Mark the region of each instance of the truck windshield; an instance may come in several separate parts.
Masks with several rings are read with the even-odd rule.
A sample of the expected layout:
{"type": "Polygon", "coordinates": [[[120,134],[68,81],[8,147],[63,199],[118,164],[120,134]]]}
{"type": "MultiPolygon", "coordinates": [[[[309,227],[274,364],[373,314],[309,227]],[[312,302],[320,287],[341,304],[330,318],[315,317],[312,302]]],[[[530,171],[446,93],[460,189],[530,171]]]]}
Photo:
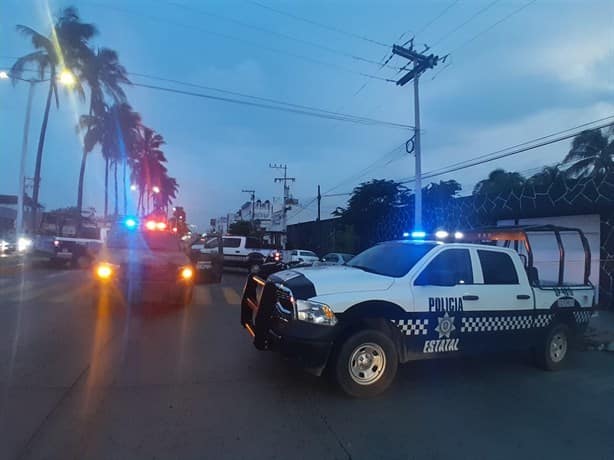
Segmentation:
{"type": "Polygon", "coordinates": [[[433,243],[389,242],[371,247],[352,258],[346,265],[377,274],[394,277],[401,277],[407,274],[412,267],[427,253],[437,245],[433,243]]]}
{"type": "Polygon", "coordinates": [[[180,245],[177,237],[171,234],[162,232],[144,232],[140,233],[124,232],[118,232],[109,234],[106,246],[111,249],[144,249],[154,251],[169,252],[180,251],[180,245]]]}

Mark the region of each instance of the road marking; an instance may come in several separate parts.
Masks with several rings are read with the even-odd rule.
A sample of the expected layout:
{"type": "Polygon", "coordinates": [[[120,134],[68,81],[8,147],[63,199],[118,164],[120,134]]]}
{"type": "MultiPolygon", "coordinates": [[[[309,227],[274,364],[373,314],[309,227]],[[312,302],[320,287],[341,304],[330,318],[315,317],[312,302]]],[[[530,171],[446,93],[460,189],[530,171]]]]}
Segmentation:
{"type": "Polygon", "coordinates": [[[234,288],[227,287],[222,287],[222,292],[227,303],[231,305],[240,305],[241,302],[241,298],[234,288]]]}
{"type": "Polygon", "coordinates": [[[211,305],[212,303],[211,291],[209,286],[196,286],[194,293],[194,304],[201,305],[211,305]]]}

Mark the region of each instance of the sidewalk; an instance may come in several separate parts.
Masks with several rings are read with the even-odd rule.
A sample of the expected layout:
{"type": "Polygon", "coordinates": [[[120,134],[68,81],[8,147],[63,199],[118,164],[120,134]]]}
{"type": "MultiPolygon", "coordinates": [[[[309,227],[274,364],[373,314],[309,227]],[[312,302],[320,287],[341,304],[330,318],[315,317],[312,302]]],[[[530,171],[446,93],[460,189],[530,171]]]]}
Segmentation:
{"type": "Polygon", "coordinates": [[[609,351],[614,352],[614,311],[610,310],[601,310],[594,313],[594,314],[590,321],[584,337],[584,341],[588,350],[609,351]]]}

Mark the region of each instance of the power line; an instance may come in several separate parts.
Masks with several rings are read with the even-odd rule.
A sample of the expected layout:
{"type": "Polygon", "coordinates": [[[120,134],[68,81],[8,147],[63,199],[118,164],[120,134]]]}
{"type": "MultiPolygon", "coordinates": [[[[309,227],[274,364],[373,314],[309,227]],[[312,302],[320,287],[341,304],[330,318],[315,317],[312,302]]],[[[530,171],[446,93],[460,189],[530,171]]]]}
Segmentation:
{"type": "Polygon", "coordinates": [[[324,192],[323,196],[327,196],[331,192],[337,189],[343,185],[347,183],[360,178],[366,174],[370,171],[377,168],[381,166],[381,162],[389,160],[391,156],[395,155],[397,153],[402,151],[404,156],[406,151],[402,150],[405,146],[405,141],[403,143],[391,150],[387,152],[366,167],[357,172],[345,179],[340,182],[336,185],[324,192]]]}
{"type": "Polygon", "coordinates": [[[255,0],[243,0],[246,2],[287,17],[313,25],[321,28],[327,30],[356,39],[362,40],[369,43],[388,48],[390,47],[390,45],[352,32],[346,31],[335,26],[332,26],[318,22],[314,20],[281,10],[262,3],[255,0]]]}
{"type": "MultiPolygon", "coordinates": [[[[128,76],[144,78],[196,88],[207,90],[240,97],[277,105],[257,104],[230,98],[221,98],[211,95],[200,94],[200,97],[211,98],[222,102],[241,103],[258,107],[276,110],[284,110],[285,107],[300,109],[301,114],[308,114],[302,112],[309,112],[312,116],[323,115],[329,115],[323,118],[328,118],[341,121],[346,121],[368,125],[385,125],[391,127],[411,129],[411,126],[338,112],[328,110],[264,97],[256,96],[248,94],[180,80],[161,77],[154,75],[136,72],[127,72],[128,76]]],[[[143,87],[152,89],[169,90],[173,88],[163,88],[136,82],[132,82],[132,86],[143,87]]],[[[25,72],[38,72],[34,69],[24,68],[25,72]]],[[[186,92],[180,92],[183,94],[196,96],[197,95],[186,92]]],[[[0,56],[0,58],[10,58],[7,56],[0,56]]]]}
{"type": "Polygon", "coordinates": [[[447,6],[437,15],[417,31],[416,35],[420,35],[421,34],[425,31],[434,23],[442,17],[453,7],[457,4],[458,4],[460,0],[454,0],[447,6]]]}
{"type": "MultiPolygon", "coordinates": [[[[422,178],[426,179],[443,175],[460,170],[465,169],[503,158],[511,156],[565,140],[575,137],[580,132],[576,132],[562,136],[530,146],[516,149],[509,152],[494,154],[501,151],[493,152],[492,156],[485,157],[485,155],[464,162],[451,165],[447,167],[434,170],[422,175],[422,178]]],[[[594,129],[599,129],[611,126],[614,126],[614,121],[591,128],[594,129]]],[[[401,183],[407,183],[414,182],[415,178],[411,178],[401,181],[401,183]]],[[[527,142],[518,145],[528,144],[527,142]]]]}
{"type": "Polygon", "coordinates": [[[447,33],[442,36],[432,44],[433,48],[439,44],[444,41],[452,35],[460,30],[479,16],[484,13],[496,4],[502,0],[493,0],[485,6],[481,8],[471,16],[459,25],[447,33]]]}
{"type": "MultiPolygon", "coordinates": [[[[513,16],[517,14],[538,0],[531,0],[526,3],[522,5],[518,8],[512,11],[486,28],[482,30],[467,40],[463,42],[459,46],[449,53],[453,57],[458,51],[462,49],[477,39],[481,36],[487,33],[499,25],[513,16]]],[[[446,69],[450,67],[454,63],[450,62],[446,66],[442,68],[433,76],[431,80],[433,80],[446,69]]]]}
{"type": "Polygon", "coordinates": [[[215,13],[202,10],[182,4],[171,1],[167,1],[166,4],[174,6],[203,15],[212,17],[248,28],[273,35],[285,39],[313,47],[327,52],[336,54],[362,62],[380,66],[381,62],[331,47],[323,44],[300,38],[272,30],[215,13]]]}
{"type": "Polygon", "coordinates": [[[313,63],[328,68],[365,77],[371,77],[378,80],[392,82],[393,80],[348,68],[335,63],[324,61],[319,59],[278,48],[272,47],[245,39],[219,32],[214,31],[198,26],[173,21],[167,18],[163,18],[142,13],[138,11],[117,7],[113,5],[101,4],[93,2],[83,2],[84,4],[100,8],[107,9],[127,15],[136,17],[181,28],[191,29],[228,40],[234,41],[263,50],[274,53],[281,54],[297,59],[313,63]]]}
{"type": "Polygon", "coordinates": [[[388,122],[350,114],[333,111],[325,109],[288,102],[234,91],[188,82],[175,79],[171,79],[143,73],[128,72],[128,76],[133,76],[182,85],[184,86],[208,90],[230,95],[242,97],[264,102],[316,112],[337,116],[349,117],[355,120],[361,120],[369,124],[374,122],[379,123],[390,123],[388,122]]]}
{"type": "Polygon", "coordinates": [[[456,53],[461,49],[469,44],[478,38],[482,35],[488,32],[493,29],[500,24],[510,18],[537,1],[538,0],[530,0],[530,1],[522,5],[488,27],[479,32],[464,42],[451,52],[450,54],[456,53]]]}
{"type": "Polygon", "coordinates": [[[319,118],[335,120],[370,126],[383,126],[391,128],[404,129],[411,129],[410,126],[397,123],[383,121],[352,116],[344,114],[335,115],[332,113],[327,113],[266,104],[219,96],[182,90],[166,87],[133,82],[132,86],[172,93],[202,98],[224,102],[261,108],[280,111],[319,118]]]}

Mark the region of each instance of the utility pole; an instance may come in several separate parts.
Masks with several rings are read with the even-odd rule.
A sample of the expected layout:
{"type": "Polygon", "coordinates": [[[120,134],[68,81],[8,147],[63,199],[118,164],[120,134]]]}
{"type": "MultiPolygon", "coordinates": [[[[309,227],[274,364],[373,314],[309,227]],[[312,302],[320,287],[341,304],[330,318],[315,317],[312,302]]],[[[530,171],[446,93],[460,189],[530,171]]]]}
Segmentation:
{"type": "MultiPolygon", "coordinates": [[[[24,231],[23,219],[24,215],[25,174],[25,171],[30,119],[34,87],[37,82],[36,80],[30,80],[24,128],[19,173],[19,190],[17,198],[17,212],[15,230],[17,236],[22,235],[24,231]]],[[[32,230],[34,231],[34,226],[32,230]]]]}
{"type": "Polygon", "coordinates": [[[318,183],[317,190],[317,221],[319,222],[321,218],[321,200],[322,198],[321,193],[320,186],[318,183]]]}
{"type": "Polygon", "coordinates": [[[429,48],[425,44],[425,49],[421,52],[414,51],[413,38],[402,46],[398,45],[393,45],[392,53],[405,58],[410,62],[404,68],[408,67],[410,63],[413,64],[412,68],[402,77],[395,83],[399,86],[403,86],[413,79],[414,87],[414,132],[413,141],[415,157],[415,201],[414,228],[417,230],[422,230],[422,195],[421,160],[421,143],[419,95],[419,78],[422,73],[434,67],[440,62],[445,62],[447,55],[442,58],[433,54],[425,55],[429,48]],[[409,42],[410,46],[406,47],[409,42]]]}
{"type": "MultiPolygon", "coordinates": [[[[269,167],[273,169],[283,169],[284,173],[283,177],[278,177],[274,179],[274,183],[283,183],[283,197],[282,220],[282,227],[284,235],[286,234],[287,230],[287,207],[289,195],[289,187],[288,182],[295,182],[296,179],[293,177],[287,177],[287,165],[269,164],[269,167]]],[[[285,240],[282,245],[285,247],[285,240]]]]}
{"type": "Polygon", "coordinates": [[[254,217],[255,211],[255,190],[249,190],[243,189],[242,192],[245,193],[250,193],[251,195],[252,208],[251,217],[251,223],[252,231],[255,231],[254,225],[254,221],[255,215],[254,217]]]}

